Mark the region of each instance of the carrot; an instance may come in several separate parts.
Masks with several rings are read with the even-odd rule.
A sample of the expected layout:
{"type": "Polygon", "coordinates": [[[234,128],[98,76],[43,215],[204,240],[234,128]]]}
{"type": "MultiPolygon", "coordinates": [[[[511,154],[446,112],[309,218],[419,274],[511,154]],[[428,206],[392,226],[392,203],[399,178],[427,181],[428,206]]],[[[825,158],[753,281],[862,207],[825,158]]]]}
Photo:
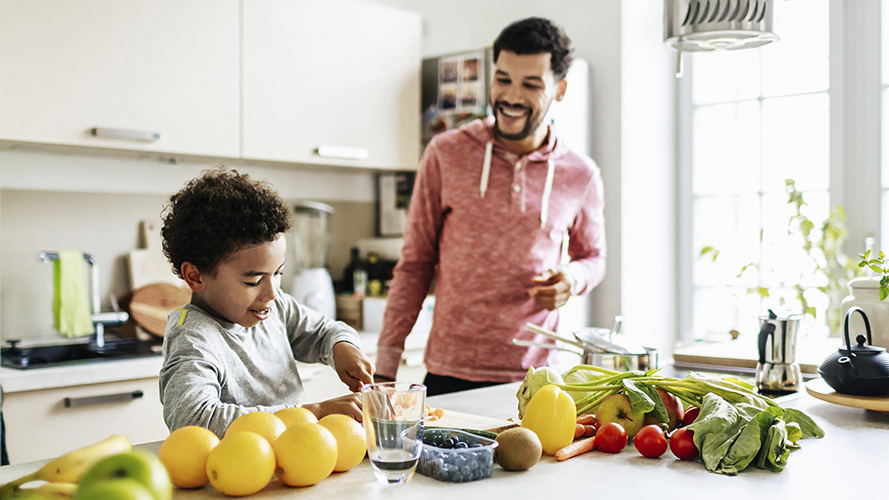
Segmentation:
{"type": "Polygon", "coordinates": [[[582,436],[594,436],[596,433],[597,428],[593,425],[585,425],[581,424],[583,428],[583,432],[582,436]]]}
{"type": "Polygon", "coordinates": [[[585,414],[577,417],[576,423],[580,424],[589,425],[595,425],[596,421],[595,414],[585,414]]]}
{"type": "Polygon", "coordinates": [[[557,461],[563,461],[595,449],[595,436],[582,439],[562,448],[556,452],[554,456],[557,461]]]}

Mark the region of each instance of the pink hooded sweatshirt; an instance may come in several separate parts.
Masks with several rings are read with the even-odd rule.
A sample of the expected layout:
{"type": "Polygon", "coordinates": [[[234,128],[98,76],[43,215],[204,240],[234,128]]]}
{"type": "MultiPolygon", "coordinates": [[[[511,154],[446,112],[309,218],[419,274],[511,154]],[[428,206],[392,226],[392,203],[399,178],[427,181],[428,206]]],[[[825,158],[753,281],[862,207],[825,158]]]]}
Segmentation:
{"type": "Polygon", "coordinates": [[[493,116],[435,136],[423,154],[410,202],[401,258],[395,268],[378,345],[376,373],[395,379],[405,342],[435,278],[433,323],[423,360],[429,373],[476,381],[509,382],[523,380],[528,368],[546,366],[550,350],[515,346],[512,338],[552,343],[549,339],[525,331],[527,321],[553,330],[557,329],[558,311],[548,311],[537,305],[529,295],[535,275],[560,266],[563,240],[567,232],[569,263],[561,268],[574,279],[573,294],[586,294],[604,278],[605,242],[602,183],[598,166],[587,156],[575,154],[554,137],[552,127],[543,146],[522,158],[494,140],[493,116]]]}

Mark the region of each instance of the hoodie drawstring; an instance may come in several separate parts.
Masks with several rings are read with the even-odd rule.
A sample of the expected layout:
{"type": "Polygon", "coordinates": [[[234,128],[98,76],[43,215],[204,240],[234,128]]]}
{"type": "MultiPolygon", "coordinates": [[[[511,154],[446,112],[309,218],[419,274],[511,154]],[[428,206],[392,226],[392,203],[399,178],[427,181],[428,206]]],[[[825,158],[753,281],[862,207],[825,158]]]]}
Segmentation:
{"type": "MultiPolygon", "coordinates": [[[[552,158],[548,158],[548,168],[543,192],[541,202],[541,210],[540,215],[541,229],[545,228],[548,218],[549,201],[551,194],[554,175],[554,162],[552,158]]],[[[485,198],[489,180],[491,164],[493,144],[492,142],[486,143],[485,153],[479,188],[481,198],[485,198]]]]}
{"type": "Polygon", "coordinates": [[[489,178],[493,144],[491,141],[486,144],[483,168],[479,187],[481,198],[484,198],[487,190],[489,178]]]}
{"type": "Polygon", "coordinates": [[[554,162],[552,158],[548,158],[548,166],[546,179],[542,196],[541,203],[540,222],[541,220],[541,229],[544,229],[548,218],[548,210],[554,175],[554,162]]]}

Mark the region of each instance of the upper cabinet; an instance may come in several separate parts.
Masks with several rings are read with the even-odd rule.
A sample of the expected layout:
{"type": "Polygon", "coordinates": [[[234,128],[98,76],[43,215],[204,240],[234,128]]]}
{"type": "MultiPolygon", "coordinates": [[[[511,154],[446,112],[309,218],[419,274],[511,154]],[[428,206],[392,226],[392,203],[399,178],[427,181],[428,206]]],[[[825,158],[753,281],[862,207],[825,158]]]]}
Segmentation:
{"type": "Polygon", "coordinates": [[[249,159],[394,169],[415,169],[419,158],[420,131],[421,21],[418,15],[370,3],[341,0],[251,0],[243,2],[243,62],[242,157],[249,159]]]}
{"type": "Polygon", "coordinates": [[[0,139],[5,140],[228,157],[240,156],[239,0],[92,0],[85,2],[46,0],[0,0],[0,139]]]}

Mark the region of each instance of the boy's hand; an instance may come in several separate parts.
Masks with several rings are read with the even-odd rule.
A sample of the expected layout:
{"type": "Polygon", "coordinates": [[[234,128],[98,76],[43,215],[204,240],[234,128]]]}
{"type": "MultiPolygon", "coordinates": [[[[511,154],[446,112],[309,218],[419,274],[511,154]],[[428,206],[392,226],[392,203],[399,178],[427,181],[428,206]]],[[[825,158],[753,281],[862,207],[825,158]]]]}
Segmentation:
{"type": "Polygon", "coordinates": [[[361,423],[363,418],[362,407],[362,397],[360,393],[353,393],[321,402],[301,405],[311,411],[319,420],[323,417],[330,414],[344,414],[361,423]]]}
{"type": "Polygon", "coordinates": [[[334,362],[334,367],[340,379],[348,386],[351,391],[355,392],[359,391],[362,385],[373,383],[374,366],[362,351],[349,342],[342,341],[335,344],[333,348],[334,362]]]}

